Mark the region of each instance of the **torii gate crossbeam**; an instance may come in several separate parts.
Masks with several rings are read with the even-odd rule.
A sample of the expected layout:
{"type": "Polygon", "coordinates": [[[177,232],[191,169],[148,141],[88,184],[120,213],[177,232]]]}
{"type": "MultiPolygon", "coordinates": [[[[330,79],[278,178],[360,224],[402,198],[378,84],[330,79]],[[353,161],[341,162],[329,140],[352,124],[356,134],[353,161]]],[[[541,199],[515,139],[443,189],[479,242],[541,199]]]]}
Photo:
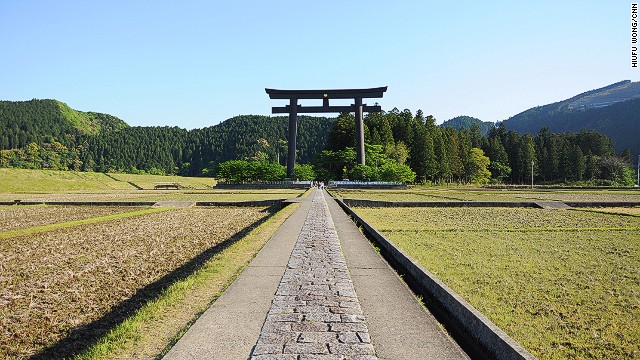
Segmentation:
{"type": "Polygon", "coordinates": [[[287,176],[292,179],[296,156],[297,120],[297,113],[331,113],[354,112],[356,121],[356,151],[358,164],[365,164],[364,129],[363,116],[363,112],[378,112],[382,111],[379,105],[369,106],[362,103],[362,98],[382,98],[387,89],[386,85],[385,87],[358,89],[309,90],[279,90],[266,88],[265,90],[271,99],[290,99],[290,104],[283,107],[272,107],[272,114],[283,113],[289,113],[287,176]],[[297,104],[299,99],[323,99],[323,106],[302,106],[297,104]],[[332,106],[328,103],[330,99],[354,99],[354,104],[347,106],[332,106]]]}

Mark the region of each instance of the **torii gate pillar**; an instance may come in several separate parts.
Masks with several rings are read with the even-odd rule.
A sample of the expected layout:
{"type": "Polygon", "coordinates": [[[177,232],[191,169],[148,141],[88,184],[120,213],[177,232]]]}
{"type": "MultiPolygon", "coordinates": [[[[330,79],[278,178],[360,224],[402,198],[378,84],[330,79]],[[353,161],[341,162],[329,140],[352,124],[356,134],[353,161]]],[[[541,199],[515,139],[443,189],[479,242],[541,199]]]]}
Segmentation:
{"type": "Polygon", "coordinates": [[[287,177],[292,179],[293,175],[293,170],[295,166],[296,158],[297,127],[297,98],[290,98],[290,106],[288,131],[288,146],[287,169],[287,177]]]}
{"type": "Polygon", "coordinates": [[[271,99],[290,99],[290,105],[283,107],[272,107],[272,113],[289,113],[287,176],[293,178],[293,170],[295,166],[296,153],[297,123],[297,114],[300,113],[354,112],[355,116],[356,138],[356,160],[358,164],[365,164],[364,128],[363,117],[363,112],[378,112],[382,111],[380,105],[368,106],[362,103],[362,98],[383,98],[383,93],[387,90],[387,86],[377,88],[359,89],[317,90],[280,90],[265,88],[271,99]],[[323,106],[302,106],[297,104],[298,99],[323,99],[323,106]],[[354,99],[354,103],[350,106],[329,106],[329,99],[354,99]]]}
{"type": "Polygon", "coordinates": [[[356,142],[355,146],[356,148],[356,158],[357,164],[365,165],[364,125],[363,118],[363,111],[362,98],[355,98],[355,105],[354,103],[355,111],[356,142]]]}

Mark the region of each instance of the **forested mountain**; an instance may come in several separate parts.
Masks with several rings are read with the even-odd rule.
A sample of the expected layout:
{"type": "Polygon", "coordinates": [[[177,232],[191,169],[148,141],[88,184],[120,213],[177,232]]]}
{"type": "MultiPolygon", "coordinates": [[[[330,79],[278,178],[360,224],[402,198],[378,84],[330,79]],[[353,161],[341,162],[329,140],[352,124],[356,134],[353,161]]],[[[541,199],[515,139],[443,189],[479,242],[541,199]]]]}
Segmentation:
{"type": "MultiPolygon", "coordinates": [[[[188,130],[175,127],[130,127],[123,121],[111,115],[73,110],[64,103],[54,100],[33,100],[20,102],[0,101],[0,148],[2,155],[0,166],[107,171],[170,173],[178,173],[186,175],[198,175],[213,169],[221,162],[232,159],[250,159],[260,155],[267,160],[285,163],[288,117],[240,116],[229,119],[217,125],[201,129],[188,130]]],[[[314,155],[325,147],[327,136],[335,118],[298,116],[297,158],[300,163],[310,163],[314,155]]]]}
{"type": "Polygon", "coordinates": [[[466,129],[470,129],[473,125],[477,125],[483,134],[487,135],[491,129],[496,125],[492,122],[484,122],[474,117],[466,116],[458,116],[453,118],[442,123],[441,126],[454,128],[458,130],[466,129]]]}
{"type": "MultiPolygon", "coordinates": [[[[95,170],[104,171],[116,170],[133,172],[140,170],[156,169],[166,173],[179,173],[185,175],[198,175],[212,172],[220,162],[236,159],[262,159],[286,164],[288,118],[251,115],[234,117],[214,126],[189,131],[175,127],[132,127],[87,138],[87,157],[81,159],[85,165],[95,170]]],[[[297,159],[299,163],[310,163],[314,155],[324,148],[328,134],[335,119],[319,117],[298,116],[297,159]]]]}
{"type": "Polygon", "coordinates": [[[110,115],[91,112],[83,112],[74,110],[64,103],[54,100],[34,100],[17,102],[9,101],[0,101],[0,149],[10,149],[23,148],[31,142],[41,144],[55,140],[67,146],[75,145],[75,138],[82,135],[88,134],[92,135],[125,128],[129,126],[122,120],[110,115]]]}
{"type": "MultiPolygon", "coordinates": [[[[355,120],[352,114],[342,114],[337,118],[298,116],[297,163],[312,164],[318,177],[324,179],[413,179],[419,182],[446,183],[485,183],[489,181],[519,184],[530,182],[533,161],[533,175],[537,183],[573,182],[595,184],[628,185],[633,183],[631,155],[628,151],[619,156],[614,153],[611,138],[594,131],[586,131],[557,133],[547,128],[537,131],[534,136],[507,129],[504,124],[492,128],[486,136],[475,121],[463,118],[459,123],[474,123],[460,130],[447,126],[436,126],[433,116],[426,116],[419,110],[414,114],[408,109],[401,111],[395,108],[389,112],[372,113],[365,116],[365,141],[367,145],[367,164],[358,166],[355,161],[355,120]]],[[[0,119],[0,138],[4,139],[0,153],[0,167],[94,171],[215,176],[221,164],[229,160],[247,160],[253,164],[286,163],[288,118],[251,115],[234,117],[214,126],[201,129],[188,130],[175,127],[130,127],[121,120],[104,114],[78,112],[59,102],[50,99],[17,103],[4,102],[0,119]]],[[[622,116],[631,117],[637,99],[584,111],[594,115],[599,111],[615,109],[622,116]]]]}
{"type": "Polygon", "coordinates": [[[503,123],[507,129],[512,129],[521,133],[535,134],[544,127],[554,132],[571,132],[576,133],[583,129],[597,131],[610,137],[614,141],[615,149],[618,153],[627,147],[636,157],[640,152],[640,100],[640,82],[623,81],[606,87],[590,91],[560,102],[532,108],[505,120],[503,123]]]}

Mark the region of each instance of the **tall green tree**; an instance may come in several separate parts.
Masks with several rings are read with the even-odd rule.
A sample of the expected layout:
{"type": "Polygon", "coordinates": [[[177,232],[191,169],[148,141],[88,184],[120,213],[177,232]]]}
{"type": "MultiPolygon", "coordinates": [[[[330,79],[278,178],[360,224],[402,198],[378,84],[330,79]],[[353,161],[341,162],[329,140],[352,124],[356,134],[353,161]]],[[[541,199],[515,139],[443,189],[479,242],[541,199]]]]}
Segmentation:
{"type": "Polygon", "coordinates": [[[487,169],[490,164],[490,160],[484,153],[481,149],[477,148],[471,148],[469,155],[468,169],[470,180],[473,183],[479,185],[483,185],[488,183],[491,176],[491,172],[487,169]]]}

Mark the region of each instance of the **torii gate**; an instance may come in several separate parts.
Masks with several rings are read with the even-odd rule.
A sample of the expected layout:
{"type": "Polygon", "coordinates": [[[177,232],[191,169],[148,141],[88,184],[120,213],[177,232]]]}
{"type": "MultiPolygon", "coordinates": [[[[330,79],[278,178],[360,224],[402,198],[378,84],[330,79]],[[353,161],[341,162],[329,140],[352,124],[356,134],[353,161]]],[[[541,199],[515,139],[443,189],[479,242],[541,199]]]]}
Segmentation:
{"type": "Polygon", "coordinates": [[[362,98],[382,98],[387,89],[387,86],[375,88],[361,89],[308,90],[281,90],[265,88],[266,93],[269,94],[270,99],[290,99],[290,104],[283,107],[272,107],[272,114],[283,113],[289,113],[287,175],[290,179],[293,175],[296,157],[297,119],[297,114],[301,113],[354,112],[356,121],[356,159],[358,164],[365,164],[364,129],[363,116],[363,112],[378,112],[382,111],[379,105],[368,106],[362,103],[362,98]],[[323,99],[323,106],[304,106],[298,105],[298,99],[323,99]],[[329,99],[354,99],[354,104],[347,106],[329,106],[329,99]]]}

